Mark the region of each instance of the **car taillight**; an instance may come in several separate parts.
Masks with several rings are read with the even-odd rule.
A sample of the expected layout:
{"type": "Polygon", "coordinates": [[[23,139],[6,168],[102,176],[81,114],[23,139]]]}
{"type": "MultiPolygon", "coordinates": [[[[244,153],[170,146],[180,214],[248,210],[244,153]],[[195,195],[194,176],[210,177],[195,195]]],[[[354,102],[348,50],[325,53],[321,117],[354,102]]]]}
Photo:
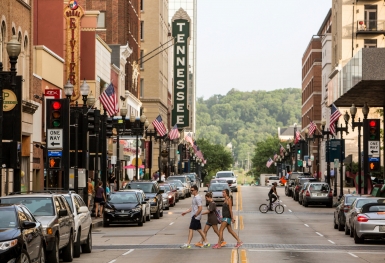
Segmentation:
{"type": "Polygon", "coordinates": [[[333,195],[333,192],[331,190],[328,195],[330,197],[334,196],[333,195]]]}
{"type": "Polygon", "coordinates": [[[307,189],[306,194],[306,196],[310,196],[310,193],[307,189]]]}
{"type": "Polygon", "coordinates": [[[349,211],[350,207],[349,205],[345,205],[343,208],[343,211],[346,213],[349,211]]]}
{"type": "Polygon", "coordinates": [[[366,216],[364,215],[360,215],[357,217],[357,221],[360,222],[366,222],[370,219],[366,216]]]}

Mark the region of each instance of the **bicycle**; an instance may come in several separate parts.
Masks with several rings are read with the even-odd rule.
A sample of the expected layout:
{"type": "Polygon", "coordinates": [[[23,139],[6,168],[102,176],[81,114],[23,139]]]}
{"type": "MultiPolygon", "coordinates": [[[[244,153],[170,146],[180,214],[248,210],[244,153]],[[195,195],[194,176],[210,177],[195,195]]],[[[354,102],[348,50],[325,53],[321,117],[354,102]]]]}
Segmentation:
{"type": "MultiPolygon", "coordinates": [[[[282,201],[278,199],[276,201],[272,203],[272,210],[276,212],[278,214],[282,214],[284,211],[284,206],[280,204],[282,201]]],[[[267,213],[267,212],[269,209],[269,204],[261,204],[259,208],[259,211],[262,213],[267,213]]],[[[266,199],[266,201],[269,201],[269,199],[266,199]]]]}

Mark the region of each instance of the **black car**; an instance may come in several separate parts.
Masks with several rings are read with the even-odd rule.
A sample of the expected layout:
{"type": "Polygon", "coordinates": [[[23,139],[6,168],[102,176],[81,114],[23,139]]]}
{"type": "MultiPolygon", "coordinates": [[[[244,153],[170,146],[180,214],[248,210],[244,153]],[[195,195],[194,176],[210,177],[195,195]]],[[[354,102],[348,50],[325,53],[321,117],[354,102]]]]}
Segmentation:
{"type": "Polygon", "coordinates": [[[346,214],[350,208],[351,204],[355,201],[354,200],[361,196],[358,195],[350,194],[346,194],[343,196],[338,201],[338,205],[334,211],[334,219],[333,221],[334,229],[338,229],[339,231],[343,231],[345,226],[346,218],[346,214]]]}
{"type": "Polygon", "coordinates": [[[122,191],[112,192],[109,197],[105,205],[103,217],[103,226],[107,227],[111,224],[115,223],[119,224],[124,223],[135,223],[139,226],[143,226],[143,224],[146,220],[145,215],[145,211],[142,206],[148,203],[144,201],[141,204],[137,192],[133,191],[126,191],[122,191]]]}
{"type": "Polygon", "coordinates": [[[163,201],[162,194],[164,191],[159,188],[159,184],[155,181],[133,181],[131,182],[124,187],[127,189],[140,189],[144,192],[146,197],[146,201],[149,201],[151,206],[151,213],[154,217],[156,219],[160,219],[158,218],[163,217],[163,201]]]}
{"type": "Polygon", "coordinates": [[[41,224],[37,221],[28,209],[24,205],[8,204],[0,205],[0,262],[45,262],[45,241],[41,224]]]}
{"type": "Polygon", "coordinates": [[[285,185],[285,195],[288,196],[293,196],[293,192],[295,185],[295,179],[299,178],[297,177],[301,177],[312,176],[308,173],[297,172],[293,172],[288,175],[287,181],[285,185]]]}

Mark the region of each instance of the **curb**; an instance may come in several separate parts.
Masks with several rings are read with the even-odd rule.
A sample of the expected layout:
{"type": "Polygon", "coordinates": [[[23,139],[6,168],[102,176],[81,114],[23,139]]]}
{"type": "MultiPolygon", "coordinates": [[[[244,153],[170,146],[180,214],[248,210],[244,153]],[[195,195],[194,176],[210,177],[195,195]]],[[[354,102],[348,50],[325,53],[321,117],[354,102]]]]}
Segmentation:
{"type": "Polygon", "coordinates": [[[92,223],[92,229],[94,229],[102,227],[103,223],[103,221],[101,220],[93,220],[92,223]]]}

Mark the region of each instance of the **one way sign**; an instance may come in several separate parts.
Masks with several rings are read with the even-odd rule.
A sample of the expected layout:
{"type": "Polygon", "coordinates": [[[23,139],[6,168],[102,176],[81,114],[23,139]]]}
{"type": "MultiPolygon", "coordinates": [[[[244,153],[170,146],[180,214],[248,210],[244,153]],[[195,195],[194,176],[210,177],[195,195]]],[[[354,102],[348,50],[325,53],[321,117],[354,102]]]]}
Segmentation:
{"type": "Polygon", "coordinates": [[[47,149],[62,149],[63,147],[63,129],[47,129],[47,149]]]}
{"type": "Polygon", "coordinates": [[[380,141],[368,141],[368,155],[371,155],[373,157],[379,157],[380,153],[380,141]]]}

